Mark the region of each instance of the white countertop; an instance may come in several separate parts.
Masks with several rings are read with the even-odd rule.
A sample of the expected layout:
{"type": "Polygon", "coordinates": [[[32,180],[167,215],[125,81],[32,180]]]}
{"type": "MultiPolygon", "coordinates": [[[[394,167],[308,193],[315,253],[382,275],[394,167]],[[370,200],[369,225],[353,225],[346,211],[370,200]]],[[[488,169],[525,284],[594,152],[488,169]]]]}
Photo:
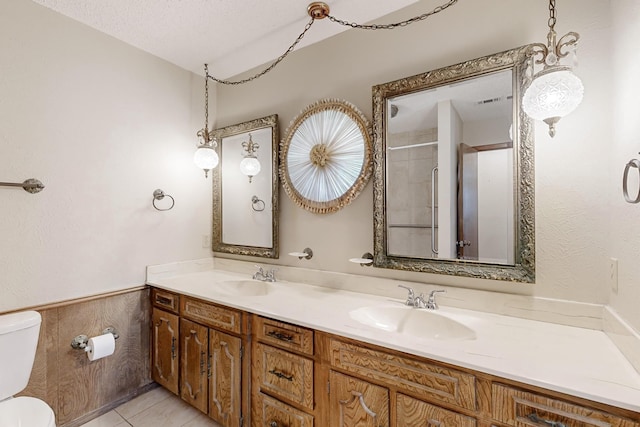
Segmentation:
{"type": "Polygon", "coordinates": [[[221,282],[228,281],[249,280],[248,275],[218,270],[212,270],[195,273],[180,274],[173,277],[148,279],[147,284],[260,315],[447,363],[623,408],[640,412],[640,376],[604,332],[481,312],[440,306],[436,314],[456,320],[474,330],[477,337],[473,340],[451,341],[432,339],[420,339],[395,332],[389,332],[359,323],[350,316],[349,312],[362,307],[381,306],[399,307],[405,301],[372,295],[284,281],[268,284],[269,291],[263,296],[232,296],[223,292],[221,282]]]}

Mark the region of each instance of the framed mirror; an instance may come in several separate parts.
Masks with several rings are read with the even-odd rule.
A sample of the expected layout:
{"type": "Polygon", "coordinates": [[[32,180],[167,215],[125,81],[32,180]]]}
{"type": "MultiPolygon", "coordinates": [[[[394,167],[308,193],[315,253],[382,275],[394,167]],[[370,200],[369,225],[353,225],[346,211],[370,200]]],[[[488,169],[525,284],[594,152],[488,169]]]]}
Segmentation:
{"type": "Polygon", "coordinates": [[[325,99],[308,106],[291,124],[282,143],[280,173],[284,189],[289,196],[298,206],[315,213],[329,213],[334,212],[350,204],[363,190],[371,176],[371,160],[372,150],[369,121],[354,105],[344,101],[332,99],[325,99]]]}
{"type": "Polygon", "coordinates": [[[531,283],[535,282],[534,160],[532,123],[521,107],[521,96],[530,81],[530,47],[518,48],[379,85],[373,87],[374,135],[374,265],[378,267],[531,283]]]}
{"type": "Polygon", "coordinates": [[[278,148],[279,132],[277,114],[234,125],[213,130],[212,135],[218,142],[220,157],[220,165],[213,172],[213,222],[212,245],[213,251],[235,254],[279,258],[278,231],[278,148]]]}

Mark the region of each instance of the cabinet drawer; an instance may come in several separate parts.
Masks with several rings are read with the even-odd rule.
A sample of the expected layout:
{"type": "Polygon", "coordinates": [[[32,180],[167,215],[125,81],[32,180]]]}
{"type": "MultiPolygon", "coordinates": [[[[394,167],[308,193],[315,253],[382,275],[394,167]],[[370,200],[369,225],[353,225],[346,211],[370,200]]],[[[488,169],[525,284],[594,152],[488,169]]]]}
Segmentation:
{"type": "Polygon", "coordinates": [[[257,393],[255,402],[253,402],[254,413],[253,414],[253,426],[260,427],[313,427],[314,423],[314,417],[296,409],[279,401],[261,393],[257,393]]]}
{"type": "Polygon", "coordinates": [[[397,398],[397,425],[400,426],[452,427],[476,427],[476,419],[456,413],[398,393],[397,398]]]}
{"type": "Polygon", "coordinates": [[[262,317],[256,316],[255,318],[254,329],[258,339],[277,347],[299,352],[304,354],[313,355],[313,331],[308,329],[262,317]]]}
{"type": "Polygon", "coordinates": [[[492,398],[493,418],[509,426],[524,427],[538,426],[543,427],[554,425],[569,427],[638,427],[639,423],[607,413],[537,394],[520,390],[500,384],[492,384],[492,398]]]}
{"type": "Polygon", "coordinates": [[[181,315],[185,317],[207,326],[237,334],[241,334],[241,315],[238,311],[224,307],[219,306],[188,297],[183,297],[181,301],[181,315]]]}
{"type": "Polygon", "coordinates": [[[152,288],[151,292],[152,300],[152,304],[157,307],[159,307],[174,313],[178,315],[180,296],[176,294],[163,290],[155,288],[152,288]]]}
{"type": "Polygon", "coordinates": [[[259,343],[253,348],[255,349],[252,366],[255,381],[254,386],[260,391],[264,391],[309,409],[313,410],[313,361],[297,355],[259,343]]]}
{"type": "Polygon", "coordinates": [[[331,339],[330,348],[330,362],[331,366],[383,382],[399,389],[422,395],[429,396],[429,400],[451,404],[465,409],[476,410],[476,390],[475,379],[473,375],[429,363],[345,343],[335,339],[331,339]]]}

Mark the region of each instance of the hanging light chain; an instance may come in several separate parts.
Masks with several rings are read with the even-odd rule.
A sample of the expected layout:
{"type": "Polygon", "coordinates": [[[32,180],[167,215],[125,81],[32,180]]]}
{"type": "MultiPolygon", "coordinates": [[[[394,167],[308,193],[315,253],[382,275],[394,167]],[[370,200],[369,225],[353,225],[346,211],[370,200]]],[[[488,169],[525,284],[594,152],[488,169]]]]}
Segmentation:
{"type": "Polygon", "coordinates": [[[344,26],[348,26],[352,28],[369,30],[388,29],[388,30],[400,27],[404,27],[413,23],[427,19],[427,18],[440,12],[455,4],[459,0],[451,0],[446,3],[437,7],[431,11],[404,21],[390,24],[373,24],[367,25],[359,24],[338,19],[330,15],[326,16],[333,22],[344,26]]]}
{"type": "Polygon", "coordinates": [[[550,31],[555,31],[556,17],[556,0],[550,0],[549,5],[550,16],[548,22],[548,24],[550,31]]]}
{"type": "Polygon", "coordinates": [[[210,79],[218,83],[229,85],[238,85],[242,84],[247,83],[260,77],[267,73],[277,66],[287,55],[293,51],[296,46],[303,38],[306,33],[311,27],[316,19],[312,18],[307,24],[302,32],[288,49],[274,61],[271,65],[260,72],[250,77],[241,80],[235,81],[226,80],[217,78],[213,76],[207,75],[208,79],[210,79]]]}
{"type": "Polygon", "coordinates": [[[208,105],[209,101],[208,80],[209,75],[208,72],[208,64],[205,64],[204,68],[205,70],[205,125],[204,127],[205,131],[208,131],[208,122],[209,110],[208,105]]]}
{"type": "MultiPolygon", "coordinates": [[[[448,2],[435,8],[431,11],[401,22],[389,24],[381,24],[363,25],[338,19],[328,14],[317,18],[320,19],[327,17],[331,21],[335,23],[353,28],[370,30],[385,29],[394,29],[398,27],[404,27],[415,22],[424,20],[429,17],[438,13],[457,3],[459,0],[449,0],[448,2]]],[[[218,83],[226,85],[238,85],[250,82],[268,73],[273,69],[292,52],[314,23],[316,18],[312,16],[310,21],[306,25],[304,29],[297,38],[282,55],[281,55],[269,66],[260,72],[250,77],[236,81],[221,79],[215,77],[208,74],[208,69],[205,64],[206,82],[210,79],[218,83]]],[[[208,118],[208,111],[206,116],[208,118]]],[[[552,0],[555,4],[555,0],[552,0]]]]}

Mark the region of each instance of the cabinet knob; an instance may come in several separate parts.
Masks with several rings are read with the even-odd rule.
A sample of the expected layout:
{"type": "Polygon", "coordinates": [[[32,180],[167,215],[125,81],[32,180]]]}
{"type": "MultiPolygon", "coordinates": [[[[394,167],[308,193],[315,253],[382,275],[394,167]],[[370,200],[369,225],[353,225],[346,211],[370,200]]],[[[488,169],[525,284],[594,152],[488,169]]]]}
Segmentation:
{"type": "Polygon", "coordinates": [[[279,425],[276,421],[272,421],[269,423],[269,427],[279,427],[279,425]]]}

